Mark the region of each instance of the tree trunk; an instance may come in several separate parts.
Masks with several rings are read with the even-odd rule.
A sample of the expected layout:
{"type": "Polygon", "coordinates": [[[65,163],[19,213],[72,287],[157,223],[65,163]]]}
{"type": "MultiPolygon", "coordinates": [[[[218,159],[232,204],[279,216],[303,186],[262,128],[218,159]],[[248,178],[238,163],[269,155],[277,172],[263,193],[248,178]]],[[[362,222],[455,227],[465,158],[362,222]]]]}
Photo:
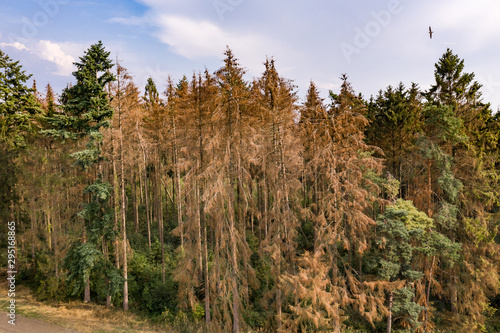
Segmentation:
{"type": "Polygon", "coordinates": [[[458,315],[458,302],[457,279],[455,268],[453,268],[453,270],[451,278],[450,293],[451,309],[454,315],[458,315]]]}
{"type": "Polygon", "coordinates": [[[429,316],[429,302],[431,285],[432,279],[433,269],[435,262],[435,254],[432,259],[432,261],[429,273],[428,280],[428,284],[426,294],[425,305],[426,309],[424,315],[424,325],[423,323],[424,330],[428,328],[427,327],[429,316]]]}
{"type": "MultiPolygon", "coordinates": [[[[126,221],[126,213],[127,209],[126,205],[124,161],[123,146],[122,114],[123,111],[122,108],[120,70],[121,68],[118,64],[117,70],[118,70],[117,77],[118,106],[119,147],[120,161],[120,176],[121,198],[121,213],[122,227],[123,249],[123,274],[124,278],[123,293],[123,310],[127,312],[129,308],[128,301],[128,278],[127,255],[127,244],[126,221]]],[[[116,179],[116,172],[115,177],[116,179]]]]}
{"type": "Polygon", "coordinates": [[[60,198],[58,195],[58,205],[57,203],[58,210],[57,217],[58,215],[57,221],[58,221],[57,225],[54,225],[54,234],[53,232],[54,238],[54,247],[55,267],[55,273],[56,279],[59,279],[59,250],[57,233],[61,228],[61,219],[60,202],[60,198]]]}
{"type": "Polygon", "coordinates": [[[132,194],[132,198],[133,212],[134,218],[135,232],[138,233],[139,231],[139,220],[138,207],[137,190],[136,177],[136,173],[132,171],[132,194]]]}
{"type": "Polygon", "coordinates": [[[165,265],[164,242],[164,235],[163,214],[163,210],[161,184],[161,169],[160,171],[161,166],[159,153],[157,150],[157,159],[155,169],[155,197],[157,216],[158,221],[159,235],[161,247],[162,259],[162,282],[165,283],[166,274],[165,269],[165,265]]]}
{"type": "Polygon", "coordinates": [[[146,163],[144,161],[144,179],[145,199],[145,207],[147,223],[148,242],[148,246],[151,251],[151,222],[152,218],[151,213],[149,201],[148,180],[146,167],[146,163]]]}
{"type": "Polygon", "coordinates": [[[393,297],[393,293],[394,292],[390,291],[389,296],[389,303],[388,308],[389,312],[387,320],[387,333],[391,333],[392,327],[392,315],[393,297]]]}
{"type": "Polygon", "coordinates": [[[84,303],[89,303],[91,302],[90,293],[90,282],[89,278],[87,278],[86,283],[84,289],[84,303]]]}
{"type": "MultiPolygon", "coordinates": [[[[209,273],[208,264],[209,266],[208,257],[208,242],[207,236],[208,230],[207,223],[205,217],[204,204],[201,193],[200,197],[200,202],[199,209],[202,237],[203,249],[202,247],[203,255],[203,270],[204,280],[205,314],[205,321],[206,325],[209,325],[211,320],[210,311],[210,286],[209,273]]],[[[203,192],[203,188],[199,188],[202,194],[203,192]]]]}
{"type": "MultiPolygon", "coordinates": [[[[125,188],[124,171],[123,148],[123,141],[121,133],[120,133],[120,147],[121,181],[121,190],[122,212],[121,216],[122,220],[122,226],[123,248],[123,274],[124,278],[123,295],[123,307],[124,311],[128,311],[129,308],[128,303],[128,277],[127,254],[127,244],[126,221],[126,201],[125,188]]],[[[121,117],[119,117],[120,121],[120,132],[121,132],[121,117]]]]}
{"type": "Polygon", "coordinates": [[[161,188],[161,182],[160,180],[159,187],[160,191],[159,196],[159,218],[161,226],[161,244],[162,264],[162,279],[163,283],[165,283],[166,277],[165,262],[164,233],[164,227],[163,208],[163,204],[161,188]]]}
{"type": "MultiPolygon", "coordinates": [[[[106,293],[107,291],[106,298],[106,307],[109,308],[111,307],[111,299],[110,286],[110,282],[108,277],[106,273],[105,275],[105,279],[106,293]]],[[[103,238],[102,243],[103,249],[103,253],[106,258],[106,260],[109,260],[108,245],[106,239],[103,238]]]]}
{"type": "Polygon", "coordinates": [[[147,164],[146,149],[144,145],[143,144],[142,135],[137,125],[137,131],[142,152],[143,161],[144,175],[145,207],[147,224],[148,240],[148,246],[151,251],[151,222],[149,204],[148,182],[147,169],[147,164]]]}
{"type": "MultiPolygon", "coordinates": [[[[234,235],[231,237],[231,259],[232,269],[231,273],[233,301],[232,300],[233,320],[233,333],[238,333],[240,325],[239,322],[239,295],[238,291],[236,269],[237,269],[236,246],[236,240],[234,235]]],[[[234,220],[231,223],[231,229],[230,233],[234,234],[234,220]]]]}
{"type": "Polygon", "coordinates": [[[431,217],[432,217],[432,207],[431,209],[432,201],[432,187],[431,168],[431,161],[429,158],[428,163],[428,168],[427,166],[428,175],[428,185],[427,183],[428,189],[428,199],[427,197],[428,203],[428,216],[431,217]]]}
{"type": "Polygon", "coordinates": [[[180,233],[181,249],[184,249],[184,228],[182,218],[182,210],[180,176],[179,160],[177,143],[176,122],[174,111],[172,109],[171,113],[171,117],[173,141],[172,147],[173,153],[174,170],[175,184],[175,197],[177,218],[177,222],[180,229],[180,233]]]}
{"type": "Polygon", "coordinates": [[[283,332],[281,331],[282,321],[282,305],[281,290],[279,280],[280,275],[281,271],[281,253],[278,253],[278,257],[276,283],[276,308],[277,316],[276,314],[277,326],[277,332],[283,332]]]}
{"type": "MultiPolygon", "coordinates": [[[[86,279],[84,290],[84,303],[88,303],[91,302],[90,293],[90,282],[89,278],[86,279]]],[[[85,224],[83,227],[83,241],[84,245],[87,241],[86,236],[85,224]]]]}
{"type": "Polygon", "coordinates": [[[115,254],[115,264],[117,269],[120,269],[120,256],[119,251],[118,228],[119,210],[118,195],[118,188],[117,171],[115,157],[113,152],[112,157],[113,172],[114,198],[114,213],[115,211],[114,218],[114,229],[117,233],[114,244],[115,254]]]}

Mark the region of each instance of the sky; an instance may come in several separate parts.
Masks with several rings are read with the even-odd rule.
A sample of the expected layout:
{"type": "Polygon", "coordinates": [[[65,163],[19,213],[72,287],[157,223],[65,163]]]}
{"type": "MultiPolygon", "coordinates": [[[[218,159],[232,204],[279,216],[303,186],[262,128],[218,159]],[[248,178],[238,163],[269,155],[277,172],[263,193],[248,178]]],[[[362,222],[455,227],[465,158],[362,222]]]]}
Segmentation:
{"type": "Polygon", "coordinates": [[[32,75],[41,91],[49,82],[57,93],[74,80],[72,73],[75,69],[74,64],[89,46],[101,40],[113,59],[119,61],[133,76],[135,82],[142,90],[150,76],[160,88],[164,87],[169,75],[175,80],[206,70],[213,72],[222,67],[225,49],[228,45],[246,71],[246,78],[250,80],[263,74],[266,57],[273,58],[279,73],[282,77],[293,80],[299,98],[304,99],[310,82],[314,81],[320,90],[322,97],[327,99],[329,90],[339,92],[340,76],[346,72],[355,91],[368,99],[390,85],[395,86],[401,82],[408,88],[414,81],[424,90],[434,83],[434,65],[448,48],[465,61],[465,72],[474,72],[479,83],[483,84],[482,92],[485,102],[491,102],[493,112],[500,108],[500,38],[500,1],[492,0],[223,0],[0,0],[0,48],[14,60],[19,60],[25,71],[32,75]],[[429,36],[429,25],[434,32],[432,40],[429,36]]]}

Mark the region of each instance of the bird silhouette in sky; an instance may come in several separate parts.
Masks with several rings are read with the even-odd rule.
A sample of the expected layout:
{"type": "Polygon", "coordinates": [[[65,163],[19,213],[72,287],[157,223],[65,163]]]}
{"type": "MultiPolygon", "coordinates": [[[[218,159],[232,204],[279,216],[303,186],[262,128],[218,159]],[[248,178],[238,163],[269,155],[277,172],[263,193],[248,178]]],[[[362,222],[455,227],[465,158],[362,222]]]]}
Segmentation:
{"type": "Polygon", "coordinates": [[[432,36],[434,32],[431,30],[431,26],[429,26],[429,31],[430,39],[432,39],[432,36]]]}

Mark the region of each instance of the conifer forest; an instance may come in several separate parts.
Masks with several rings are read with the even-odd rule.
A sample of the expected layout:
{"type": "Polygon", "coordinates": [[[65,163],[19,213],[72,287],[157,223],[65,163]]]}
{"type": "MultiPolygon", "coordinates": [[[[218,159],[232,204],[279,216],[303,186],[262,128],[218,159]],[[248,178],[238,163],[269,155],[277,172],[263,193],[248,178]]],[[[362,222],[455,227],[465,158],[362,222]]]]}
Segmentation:
{"type": "MultiPolygon", "coordinates": [[[[189,73],[178,81],[155,82],[150,78],[144,88],[136,85],[124,62],[113,59],[101,41],[89,47],[74,64],[73,82],[60,92],[36,85],[36,78],[24,70],[21,64],[0,49],[0,248],[7,249],[10,221],[16,221],[16,284],[29,287],[35,298],[42,301],[80,301],[137,313],[165,327],[183,321],[195,332],[500,332],[500,154],[500,116],[482,96],[482,87],[467,68],[467,61],[448,48],[435,62],[434,83],[426,91],[416,84],[382,87],[376,96],[365,97],[350,83],[348,75],[340,73],[341,87],[323,99],[312,81],[305,96],[299,96],[293,81],[278,74],[273,58],[263,59],[261,75],[248,80],[244,66],[230,48],[221,51],[220,69],[189,73]]],[[[8,250],[1,250],[2,268],[8,260],[8,250]]]]}

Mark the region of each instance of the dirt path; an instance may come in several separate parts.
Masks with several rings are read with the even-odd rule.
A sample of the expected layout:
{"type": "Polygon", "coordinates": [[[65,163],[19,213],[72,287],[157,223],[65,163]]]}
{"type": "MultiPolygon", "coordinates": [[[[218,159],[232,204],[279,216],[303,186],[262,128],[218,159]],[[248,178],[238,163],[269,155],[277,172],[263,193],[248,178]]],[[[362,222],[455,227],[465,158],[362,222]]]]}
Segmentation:
{"type": "Polygon", "coordinates": [[[8,323],[9,318],[6,311],[11,300],[8,296],[6,280],[1,278],[0,271],[0,333],[8,332],[31,333],[67,333],[126,332],[150,333],[165,332],[166,327],[150,325],[145,319],[131,313],[122,311],[118,308],[109,309],[102,305],[92,304],[87,304],[77,301],[58,302],[46,303],[38,301],[32,296],[29,289],[21,285],[16,286],[16,326],[8,323]]]}
{"type": "Polygon", "coordinates": [[[16,319],[15,321],[16,325],[12,325],[8,323],[9,319],[6,312],[0,312],[0,333],[62,333],[79,333],[75,330],[69,329],[47,323],[34,319],[26,318],[16,314],[16,319]]]}

